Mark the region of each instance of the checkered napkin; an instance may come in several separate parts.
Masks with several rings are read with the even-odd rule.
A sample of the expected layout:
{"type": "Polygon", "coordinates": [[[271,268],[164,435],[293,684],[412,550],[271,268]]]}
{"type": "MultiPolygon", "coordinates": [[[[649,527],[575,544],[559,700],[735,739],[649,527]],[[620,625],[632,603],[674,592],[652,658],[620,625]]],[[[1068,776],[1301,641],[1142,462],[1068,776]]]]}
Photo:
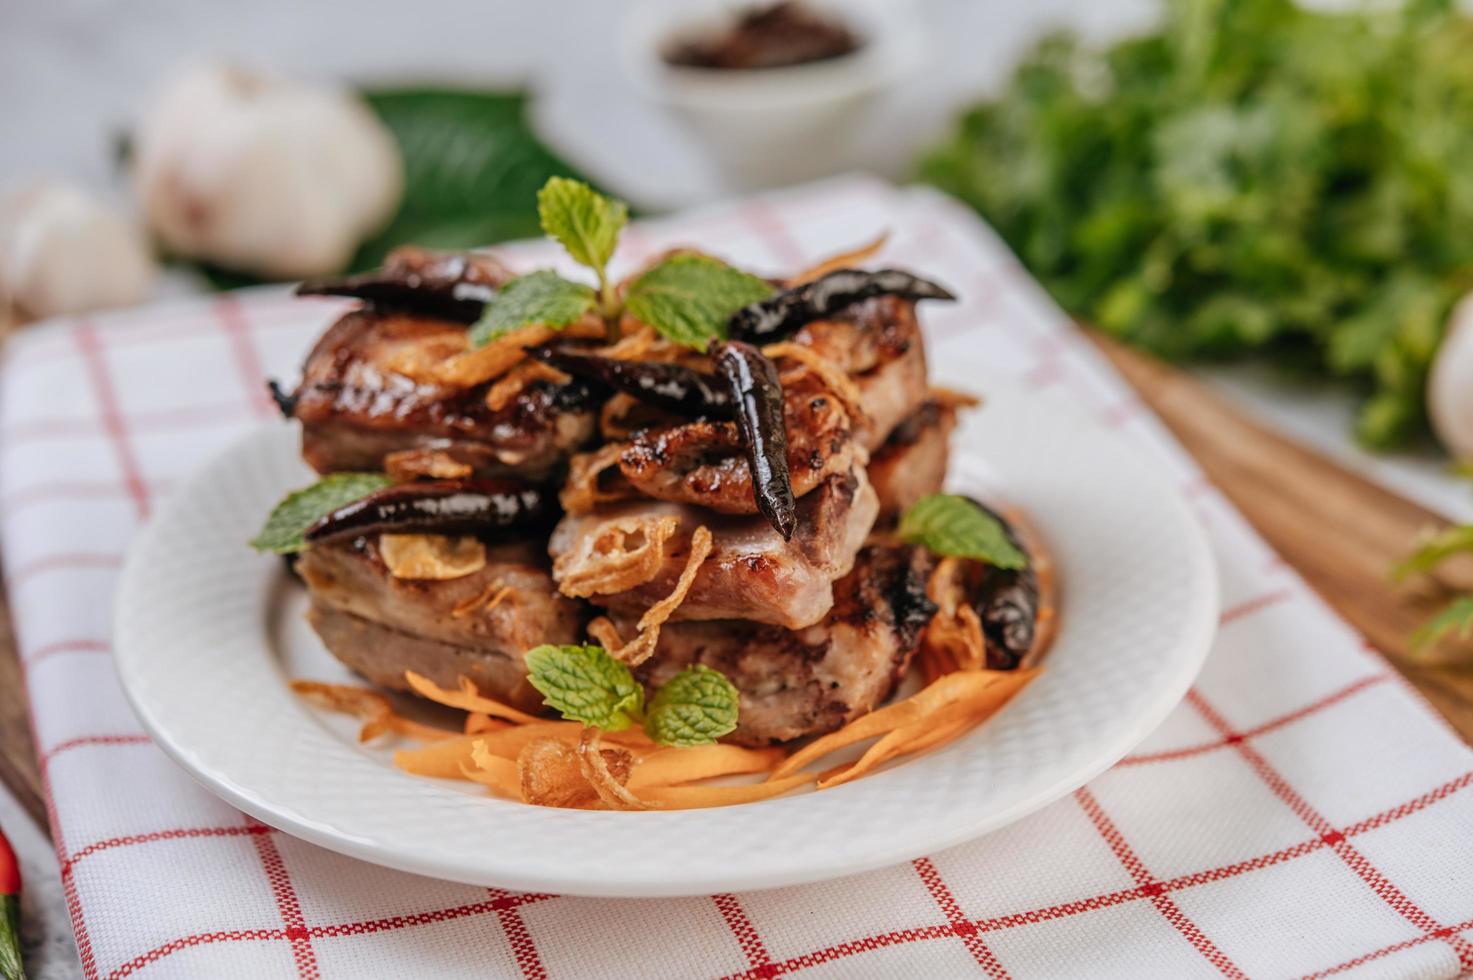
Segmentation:
{"type": "MultiPolygon", "coordinates": [[[[674,243],[692,241],[755,269],[789,270],[889,230],[884,262],[913,267],[955,288],[963,302],[925,308],[934,375],[950,383],[948,351],[981,349],[993,365],[1037,388],[1057,388],[1163,460],[1190,496],[1216,547],[1225,609],[1215,652],[1188,698],[1137,751],[1082,790],[985,839],[887,870],[810,886],[678,900],[590,900],[479,889],[385,870],[319,849],[250,820],[198,787],[143,736],[120,691],[109,660],[110,600],[133,531],[188,472],[273,411],[260,379],[293,377],[306,348],[343,306],[267,290],[43,326],[15,338],[0,371],[0,513],[5,567],[48,791],[51,822],[83,965],[89,977],[468,976],[588,977],[807,976],[1450,976],[1473,969],[1473,755],[1415,694],[1262,543],[987,230],[959,206],[933,194],[849,178],[641,225],[627,234],[624,258],[630,265],[674,243]]],[[[546,245],[513,249],[517,263],[547,262],[546,245]]]]}

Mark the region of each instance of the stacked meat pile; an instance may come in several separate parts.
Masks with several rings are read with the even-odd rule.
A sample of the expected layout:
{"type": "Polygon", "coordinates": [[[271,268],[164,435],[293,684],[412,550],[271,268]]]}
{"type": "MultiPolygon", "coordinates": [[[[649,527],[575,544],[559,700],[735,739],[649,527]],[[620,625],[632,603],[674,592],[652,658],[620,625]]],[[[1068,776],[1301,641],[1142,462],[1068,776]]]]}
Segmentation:
{"type": "Polygon", "coordinates": [[[541,643],[600,642],[652,688],[693,662],[719,669],[741,692],[740,721],[730,740],[756,746],[831,731],[890,696],[935,609],[925,590],[935,558],[885,532],[902,509],[939,488],[946,470],[948,437],[961,399],[929,389],[916,300],[951,298],[940,287],[901,272],[819,268],[731,317],[727,338],[701,352],[671,343],[626,313],[613,340],[599,323],[522,330],[503,341],[472,349],[465,326],[509,273],[488,258],[401,250],[380,273],[306,287],[366,300],[332,326],[309,355],[298,389],[277,399],[303,426],[303,455],[318,472],[383,471],[399,483],[315,527],[298,567],[312,594],[311,621],[332,653],[379,685],[402,690],[406,668],[450,688],[463,675],[488,694],[532,710],[541,700],[527,682],[522,653],[541,643]],[[460,543],[469,556],[430,547],[413,535],[415,513],[443,534],[462,511],[496,517],[497,535],[460,543]]]}

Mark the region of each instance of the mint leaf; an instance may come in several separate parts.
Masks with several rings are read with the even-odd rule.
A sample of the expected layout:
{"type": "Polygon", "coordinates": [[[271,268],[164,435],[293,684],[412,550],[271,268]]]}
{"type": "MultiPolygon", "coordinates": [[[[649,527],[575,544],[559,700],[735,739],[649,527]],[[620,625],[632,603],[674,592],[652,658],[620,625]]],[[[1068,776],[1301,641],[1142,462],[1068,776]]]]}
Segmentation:
{"type": "Polygon", "coordinates": [[[633,678],[627,666],[611,657],[602,647],[595,645],[545,645],[529,650],[525,656],[530,682],[544,697],[544,703],[558,711],[564,718],[612,732],[627,729],[643,710],[643,689],[633,678]]]}
{"type": "Polygon", "coordinates": [[[1413,574],[1430,572],[1448,558],[1463,552],[1473,553],[1473,525],[1447,528],[1421,541],[1417,551],[1398,565],[1393,572],[1393,578],[1399,581],[1413,574]]]}
{"type": "Polygon", "coordinates": [[[739,701],[738,691],[723,674],[701,664],[682,670],[657,691],[651,703],[644,725],[647,734],[657,743],[679,747],[689,747],[714,743],[720,737],[733,731],[737,725],[739,701]]]}
{"type": "Polygon", "coordinates": [[[392,483],[388,477],[377,473],[339,473],[323,477],[313,485],[290,493],[273,509],[260,533],[250,544],[256,550],[285,554],[299,552],[307,547],[302,534],[318,519],[347,504],[360,499],[392,483]]]}
{"type": "Polygon", "coordinates": [[[650,325],[665,338],[698,349],[704,349],[711,338],[725,338],[727,321],[738,309],[771,295],[773,288],[763,280],[735,269],[715,259],[700,255],[676,255],[649,269],[631,284],[625,298],[625,308],[639,320],[650,325]]]}
{"type": "Polygon", "coordinates": [[[1464,596],[1457,599],[1435,617],[1412,635],[1412,648],[1418,652],[1435,643],[1445,634],[1456,631],[1461,638],[1466,639],[1473,635],[1473,596],[1464,596]]]}
{"type": "Polygon", "coordinates": [[[1011,540],[1003,524],[976,504],[964,497],[947,494],[932,494],[918,501],[903,515],[898,528],[899,535],[905,540],[921,544],[938,554],[979,560],[1001,569],[1021,569],[1027,566],[1027,557],[1011,540]]]}
{"type": "Polygon", "coordinates": [[[548,180],[537,195],[538,213],[543,230],[562,244],[576,261],[597,271],[602,282],[603,271],[613,253],[619,234],[627,220],[627,206],[622,202],[604,197],[582,182],[562,177],[553,177],[548,180]]]}
{"type": "Polygon", "coordinates": [[[487,305],[480,320],[474,325],[470,333],[472,347],[480,347],[501,336],[526,325],[535,323],[557,328],[567,327],[594,306],[596,297],[592,287],[563,279],[551,270],[538,270],[512,280],[498,290],[487,305]]]}

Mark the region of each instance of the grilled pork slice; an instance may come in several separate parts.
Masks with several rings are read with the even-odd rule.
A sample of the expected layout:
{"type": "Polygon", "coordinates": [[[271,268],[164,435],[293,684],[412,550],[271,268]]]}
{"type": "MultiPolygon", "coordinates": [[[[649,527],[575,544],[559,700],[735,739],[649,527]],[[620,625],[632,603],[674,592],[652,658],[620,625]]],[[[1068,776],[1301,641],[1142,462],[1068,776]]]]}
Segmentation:
{"type": "MultiPolygon", "coordinates": [[[[925,596],[931,558],[921,549],[909,546],[870,545],[861,551],[851,572],[834,585],[834,606],[821,621],[800,631],[738,620],[666,624],[653,657],[637,673],[651,691],[688,665],[703,664],[724,673],[740,691],[739,727],[725,740],[755,747],[830,732],[879,705],[890,696],[917,648],[921,632],[936,608],[925,596]]],[[[633,632],[633,621],[615,622],[626,635],[633,632]]]]}
{"type": "Polygon", "coordinates": [[[543,480],[591,437],[596,409],[585,386],[533,381],[497,410],[488,407],[486,385],[461,390],[418,383],[392,369],[396,356],[448,357],[467,349],[466,329],[460,324],[416,314],[362,309],[346,314],[326,332],[308,356],[292,414],[303,423],[303,457],[319,472],[384,469],[387,455],[410,450],[432,450],[469,467],[472,475],[483,477],[518,476],[534,480],[543,480]]]}
{"type": "Polygon", "coordinates": [[[887,295],[853,305],[842,318],[811,322],[794,335],[793,342],[810,347],[854,377],[859,392],[861,405],[870,420],[861,440],[871,451],[883,443],[900,421],[916,410],[927,395],[927,367],[923,341],[913,301],[887,295]]]}
{"type": "Polygon", "coordinates": [[[375,537],[315,546],[302,554],[298,567],[312,597],[310,620],[331,653],[376,684],[395,690],[407,690],[403,671],[411,669],[453,689],[459,676],[467,676],[485,693],[529,710],[538,710],[542,699],[525,681],[524,651],[543,643],[574,643],[581,630],[580,605],[558,593],[537,544],[529,541],[487,547],[487,566],[470,575],[448,580],[404,580],[391,576],[378,553],[375,537]]]}
{"type": "Polygon", "coordinates": [[[745,619],[797,629],[818,622],[833,606],[833,582],[850,572],[854,558],[875,521],[879,505],[862,467],[830,477],[798,501],[796,531],[787,542],[762,515],[723,515],[701,508],[661,501],[639,501],[613,505],[587,513],[565,516],[554,531],[548,547],[554,561],[554,574],[565,591],[574,591],[609,609],[637,616],[671,593],[686,565],[692,533],[704,524],[713,534],[713,548],[696,574],[689,592],[672,617],[676,620],[745,619]],[[609,560],[597,547],[613,528],[643,523],[651,526],[668,516],[677,526],[663,546],[663,556],[653,576],[637,585],[609,593],[574,589],[570,583],[585,580],[609,560]]]}
{"type": "Polygon", "coordinates": [[[956,422],[956,412],[954,406],[937,399],[928,399],[892,431],[889,437],[872,455],[868,468],[868,476],[876,491],[880,504],[880,524],[890,522],[923,497],[940,491],[944,482],[949,458],[949,439],[956,422]]]}

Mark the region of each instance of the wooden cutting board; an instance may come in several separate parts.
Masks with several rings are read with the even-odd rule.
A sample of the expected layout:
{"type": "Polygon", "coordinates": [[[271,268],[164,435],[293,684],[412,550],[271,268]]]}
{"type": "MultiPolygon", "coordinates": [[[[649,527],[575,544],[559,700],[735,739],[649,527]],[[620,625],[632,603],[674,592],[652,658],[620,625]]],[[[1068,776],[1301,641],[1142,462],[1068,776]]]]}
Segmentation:
{"type": "MultiPolygon", "coordinates": [[[[1473,645],[1444,642],[1426,658],[1413,658],[1407,637],[1458,588],[1473,592],[1473,561],[1457,564],[1415,589],[1393,589],[1386,574],[1422,529],[1447,524],[1443,519],[1261,426],[1187,374],[1100,337],[1091,337],[1200,463],[1206,473],[1289,563],[1385,655],[1473,745],[1473,645]]],[[[45,822],[40,780],[27,724],[20,676],[4,604],[0,600],[0,777],[44,827],[45,822]]]]}

